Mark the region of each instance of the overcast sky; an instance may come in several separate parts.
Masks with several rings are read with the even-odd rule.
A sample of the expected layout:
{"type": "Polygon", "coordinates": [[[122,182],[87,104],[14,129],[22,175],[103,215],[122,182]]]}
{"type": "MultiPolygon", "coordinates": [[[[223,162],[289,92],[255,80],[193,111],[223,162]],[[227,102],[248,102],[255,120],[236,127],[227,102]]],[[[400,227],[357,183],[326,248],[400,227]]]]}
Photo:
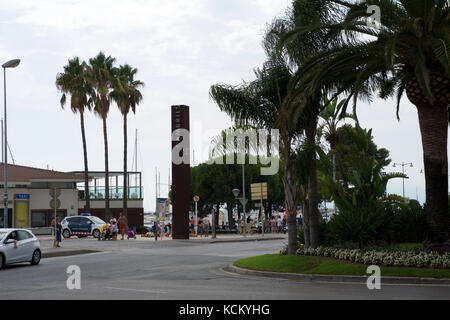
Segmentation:
{"type": "MultiPolygon", "coordinates": [[[[116,58],[119,65],[127,63],[139,70],[137,77],[147,85],[142,91],[144,99],[136,114],[129,117],[129,170],[134,148],[134,134],[137,127],[139,143],[138,170],[144,173],[145,211],[155,210],[155,166],[161,173],[161,181],[167,184],[170,165],[170,106],[180,104],[190,105],[191,128],[198,130],[191,136],[196,164],[205,159],[206,144],[198,137],[203,136],[204,141],[231,125],[228,116],[220,111],[209,97],[209,87],[216,83],[238,84],[253,79],[253,69],[264,62],[265,56],[261,46],[261,40],[267,23],[284,13],[290,0],[135,0],[121,1],[99,0],[55,0],[11,1],[1,0],[0,25],[0,63],[16,57],[23,60],[18,68],[7,70],[8,114],[8,139],[16,164],[65,171],[79,171],[84,169],[79,116],[72,114],[68,106],[64,111],[59,104],[60,95],[55,88],[56,74],[62,71],[68,59],[77,56],[86,61],[101,51],[116,58]]],[[[362,127],[373,128],[376,145],[389,149],[394,162],[413,162],[414,168],[405,167],[410,179],[405,181],[406,196],[424,201],[424,176],[419,171],[423,169],[422,150],[416,109],[405,97],[401,106],[401,122],[395,119],[395,102],[376,100],[370,105],[359,103],[359,115],[362,127]]],[[[102,121],[91,113],[86,120],[89,163],[89,171],[104,171],[104,154],[102,121]]],[[[122,171],[123,134],[122,118],[117,108],[113,104],[108,120],[110,171],[122,171]]],[[[402,179],[389,182],[388,193],[402,193],[402,179]]],[[[162,196],[167,196],[167,185],[162,185],[162,196]]],[[[387,168],[388,173],[396,168],[387,168]]]]}

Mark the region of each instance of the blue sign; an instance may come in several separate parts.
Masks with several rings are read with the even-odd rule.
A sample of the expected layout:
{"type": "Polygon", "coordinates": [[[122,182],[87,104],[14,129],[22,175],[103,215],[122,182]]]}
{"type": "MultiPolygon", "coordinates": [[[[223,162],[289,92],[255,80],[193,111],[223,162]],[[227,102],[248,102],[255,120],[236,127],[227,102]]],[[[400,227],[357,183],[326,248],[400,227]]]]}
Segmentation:
{"type": "Polygon", "coordinates": [[[15,194],[15,198],[18,199],[30,199],[30,194],[15,194]]]}

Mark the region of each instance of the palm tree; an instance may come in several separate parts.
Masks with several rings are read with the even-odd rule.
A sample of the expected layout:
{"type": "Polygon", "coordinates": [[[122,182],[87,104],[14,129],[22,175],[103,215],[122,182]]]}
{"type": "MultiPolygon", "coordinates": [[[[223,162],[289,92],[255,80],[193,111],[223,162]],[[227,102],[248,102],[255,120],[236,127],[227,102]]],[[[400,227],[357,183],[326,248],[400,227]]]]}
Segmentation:
{"type": "MultiPolygon", "coordinates": [[[[328,82],[333,87],[332,81],[339,75],[347,81],[346,87],[340,87],[348,90],[353,97],[355,106],[358,97],[371,95],[376,92],[384,99],[395,96],[397,100],[397,118],[401,99],[405,91],[408,98],[417,108],[422,141],[425,172],[428,231],[428,242],[432,244],[442,244],[450,239],[450,219],[448,199],[448,165],[447,150],[448,128],[448,114],[447,109],[450,104],[450,4],[448,0],[421,1],[401,0],[368,0],[356,3],[343,0],[331,0],[347,13],[340,23],[317,26],[321,30],[339,30],[357,32],[361,38],[328,49],[316,55],[304,65],[298,76],[304,84],[306,76],[312,88],[317,88],[328,82]],[[369,18],[368,9],[370,5],[377,5],[381,11],[381,23],[375,27],[367,23],[369,18]]],[[[298,30],[298,34],[307,33],[307,30],[298,30]]]]}
{"type": "Polygon", "coordinates": [[[346,100],[341,100],[339,101],[337,97],[330,101],[325,95],[323,98],[323,102],[326,107],[322,111],[320,114],[320,117],[324,122],[319,126],[318,131],[322,133],[324,138],[329,143],[331,151],[335,149],[338,142],[338,133],[339,123],[343,120],[347,119],[351,119],[357,121],[356,117],[352,114],[346,113],[341,113],[346,100]]]}
{"type": "Polygon", "coordinates": [[[291,149],[292,141],[299,131],[298,126],[294,126],[281,116],[283,109],[287,108],[286,104],[289,99],[289,84],[292,79],[293,73],[286,60],[280,55],[272,54],[262,68],[255,71],[256,80],[237,86],[219,84],[211,87],[210,94],[221,110],[227,113],[235,123],[237,127],[243,127],[252,126],[265,129],[279,129],[280,137],[280,155],[283,165],[282,179],[285,193],[288,229],[288,254],[295,254],[297,249],[297,236],[296,217],[299,198],[291,157],[291,149]]]}
{"type": "Polygon", "coordinates": [[[60,102],[62,108],[64,108],[67,99],[67,95],[71,95],[70,105],[72,112],[79,113],[80,117],[83,149],[85,178],[85,198],[86,202],[84,210],[89,211],[90,209],[90,196],[89,187],[88,164],[87,149],[84,119],[84,112],[87,110],[91,111],[91,100],[88,98],[91,93],[92,89],[86,80],[86,66],[85,62],[80,62],[79,58],[76,57],[68,61],[68,64],[64,68],[64,72],[57,74],[56,81],[56,86],[59,91],[63,93],[60,102]]]}
{"type": "Polygon", "coordinates": [[[110,93],[112,98],[116,103],[123,116],[124,144],[124,164],[123,207],[123,214],[127,216],[128,183],[127,162],[127,117],[129,112],[131,111],[135,114],[137,105],[141,102],[143,98],[139,88],[143,87],[144,83],[134,78],[138,71],[136,68],[132,68],[127,64],[119,67],[116,81],[114,87],[114,91],[110,93]]]}
{"type": "Polygon", "coordinates": [[[104,53],[101,52],[94,58],[89,59],[89,64],[87,73],[89,82],[92,84],[93,90],[91,94],[94,105],[94,112],[102,119],[103,125],[105,156],[105,215],[108,220],[111,216],[109,200],[110,199],[109,190],[109,177],[108,154],[107,123],[107,116],[109,112],[111,101],[110,95],[117,70],[113,66],[115,59],[110,56],[106,57],[104,53]]]}
{"type": "Polygon", "coordinates": [[[307,165],[309,170],[308,185],[308,206],[309,212],[303,212],[306,219],[310,221],[310,244],[314,249],[320,245],[320,232],[318,202],[318,194],[316,142],[318,119],[325,105],[321,103],[322,96],[330,93],[330,87],[323,85],[311,88],[309,80],[299,78],[298,74],[303,68],[303,64],[316,54],[327,48],[341,44],[345,36],[338,29],[327,30],[318,28],[311,30],[311,26],[335,23],[340,16],[340,12],[327,0],[295,0],[292,6],[285,17],[277,19],[273,22],[264,42],[284,53],[295,67],[297,71],[291,84],[291,100],[299,103],[289,103],[290,108],[284,118],[290,119],[295,123],[299,121],[304,123],[304,133],[306,137],[305,145],[307,154],[307,165]]]}
{"type": "Polygon", "coordinates": [[[328,143],[330,147],[330,152],[332,159],[333,180],[336,181],[336,165],[340,167],[341,160],[340,156],[338,152],[336,152],[336,147],[339,142],[339,123],[343,120],[347,119],[351,119],[356,122],[358,121],[356,116],[352,114],[342,112],[346,100],[340,100],[339,102],[337,97],[330,101],[325,95],[323,98],[323,102],[326,107],[321,111],[320,117],[324,122],[319,126],[318,131],[318,136],[323,136],[328,143]]]}
{"type": "Polygon", "coordinates": [[[309,201],[308,197],[309,193],[308,187],[309,177],[310,170],[306,164],[308,163],[308,158],[310,155],[307,149],[306,143],[306,139],[302,139],[302,141],[298,141],[297,146],[294,151],[292,156],[296,182],[299,193],[300,202],[302,207],[303,226],[304,236],[304,242],[305,248],[309,248],[311,245],[310,224],[309,205],[309,201]]]}

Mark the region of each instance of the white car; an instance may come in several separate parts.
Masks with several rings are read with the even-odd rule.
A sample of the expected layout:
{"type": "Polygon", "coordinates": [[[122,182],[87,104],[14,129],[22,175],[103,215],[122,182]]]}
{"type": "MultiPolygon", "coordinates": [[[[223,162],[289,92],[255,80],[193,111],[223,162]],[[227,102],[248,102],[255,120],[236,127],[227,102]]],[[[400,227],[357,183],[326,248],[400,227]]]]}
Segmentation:
{"type": "Polygon", "coordinates": [[[29,262],[33,265],[39,264],[42,254],[40,247],[40,242],[31,231],[23,229],[0,229],[0,269],[7,265],[17,263],[29,262]]]}

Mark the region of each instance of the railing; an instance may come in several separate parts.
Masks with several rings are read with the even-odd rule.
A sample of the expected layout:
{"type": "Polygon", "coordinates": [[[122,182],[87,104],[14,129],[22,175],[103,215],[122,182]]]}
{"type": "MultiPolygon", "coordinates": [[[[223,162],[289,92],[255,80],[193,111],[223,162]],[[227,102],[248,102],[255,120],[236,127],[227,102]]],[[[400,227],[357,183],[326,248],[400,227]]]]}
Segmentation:
{"type": "MultiPolygon", "coordinates": [[[[106,191],[104,187],[89,187],[89,200],[105,200],[106,191]]],[[[127,196],[128,200],[143,200],[143,187],[129,187],[127,192],[127,196]]],[[[109,200],[123,200],[124,196],[123,195],[124,187],[113,187],[109,189],[109,200]]],[[[79,187],[79,200],[86,200],[85,195],[84,188],[79,187]]]]}

